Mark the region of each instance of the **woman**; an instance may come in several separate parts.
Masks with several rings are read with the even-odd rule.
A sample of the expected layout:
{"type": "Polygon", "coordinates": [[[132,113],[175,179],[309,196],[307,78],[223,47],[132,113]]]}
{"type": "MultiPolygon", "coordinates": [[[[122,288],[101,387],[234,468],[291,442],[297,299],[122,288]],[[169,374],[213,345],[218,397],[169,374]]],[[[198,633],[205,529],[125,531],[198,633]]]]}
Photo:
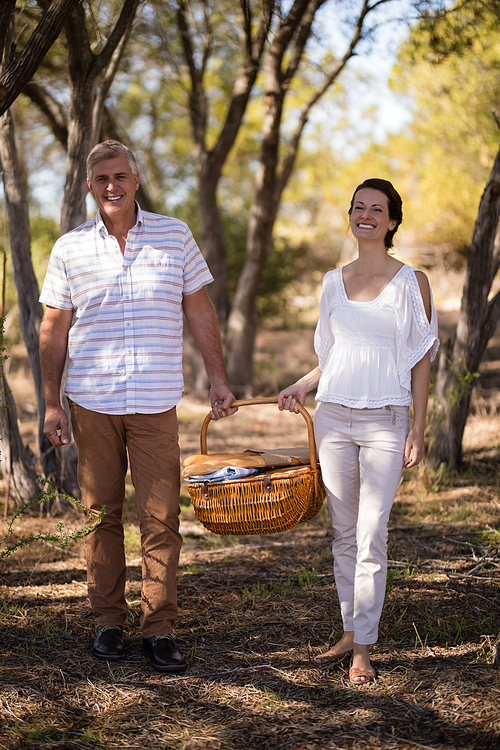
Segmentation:
{"type": "Polygon", "coordinates": [[[390,182],[380,179],[368,179],[356,188],[349,209],[350,227],[358,245],[358,258],[345,266],[329,272],[324,277],[319,321],[315,333],[315,347],[319,366],[278,394],[279,408],[298,412],[297,402],[303,405],[308,392],[317,388],[317,406],[314,423],[316,440],[334,535],[333,545],[335,580],[341,608],[344,632],[339,642],[314,660],[319,665],[330,664],[352,654],[350,680],[356,684],[374,681],[376,674],[369,657],[370,646],[376,643],[386,584],[388,519],[403,468],[416,466],[422,460],[431,363],[439,346],[436,315],[427,276],[387,254],[402,219],[402,200],[390,182]],[[413,402],[413,422],[410,429],[409,407],[413,402]]]}

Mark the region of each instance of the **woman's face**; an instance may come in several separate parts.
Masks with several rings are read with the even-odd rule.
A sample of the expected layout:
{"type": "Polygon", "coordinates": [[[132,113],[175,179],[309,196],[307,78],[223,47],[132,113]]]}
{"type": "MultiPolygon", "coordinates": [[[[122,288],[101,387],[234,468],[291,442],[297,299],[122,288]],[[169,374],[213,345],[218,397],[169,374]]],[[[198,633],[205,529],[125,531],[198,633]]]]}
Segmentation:
{"type": "Polygon", "coordinates": [[[350,227],[353,234],[358,240],[362,239],[367,240],[381,240],[383,243],[387,232],[395,228],[398,223],[389,216],[388,197],[381,191],[371,188],[362,188],[355,194],[352,209],[350,216],[350,227]]]}

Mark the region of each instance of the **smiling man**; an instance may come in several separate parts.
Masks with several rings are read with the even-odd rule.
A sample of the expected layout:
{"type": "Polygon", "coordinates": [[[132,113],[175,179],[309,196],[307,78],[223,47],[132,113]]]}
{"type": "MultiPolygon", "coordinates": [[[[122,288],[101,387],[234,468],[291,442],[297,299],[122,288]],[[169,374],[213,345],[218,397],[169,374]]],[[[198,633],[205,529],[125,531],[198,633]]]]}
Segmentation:
{"type": "Polygon", "coordinates": [[[230,405],[234,398],[228,386],[217,319],[205,288],[213,279],[186,223],[176,219],[143,211],[134,199],[140,180],[134,153],[116,140],[97,144],[87,158],[87,182],[99,209],[95,217],[60,238],[53,249],[40,299],[46,306],[40,332],[40,352],[46,407],[44,431],[55,448],[69,442],[69,422],[60,400],[61,383],[67,361],[65,393],[69,401],[73,433],[78,452],[78,478],[85,506],[96,511],[106,506],[105,516],[95,531],[85,537],[89,598],[98,628],[92,652],[99,659],[117,660],[126,656],[122,630],[128,613],[125,591],[126,572],[122,518],[127,468],[130,464],[142,545],[141,627],[144,647],[158,672],[182,671],[186,666],[172,635],[177,615],[176,577],[182,540],[179,531],[180,465],[176,406],[183,392],[182,359],[183,312],[202,355],[210,382],[211,417],[217,420],[236,411],[230,405]]]}

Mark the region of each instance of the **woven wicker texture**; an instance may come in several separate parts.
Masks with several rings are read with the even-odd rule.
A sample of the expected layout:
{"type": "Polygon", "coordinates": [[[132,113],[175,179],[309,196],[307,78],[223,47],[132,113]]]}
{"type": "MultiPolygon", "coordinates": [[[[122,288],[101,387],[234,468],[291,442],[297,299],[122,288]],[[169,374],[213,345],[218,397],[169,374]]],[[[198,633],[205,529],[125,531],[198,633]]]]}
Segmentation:
{"type": "MultiPolygon", "coordinates": [[[[271,534],[287,530],[299,523],[313,518],[319,511],[326,495],[317,462],[312,421],[306,409],[300,406],[300,412],[306,421],[309,443],[310,465],[270,470],[264,474],[220,482],[188,482],[188,489],[196,517],[208,529],[216,534],[229,535],[271,534]]],[[[232,405],[241,406],[278,403],[276,398],[238,400],[232,405]]],[[[207,454],[207,429],[211,418],[208,414],[202,426],[200,440],[202,454],[207,454]]]]}

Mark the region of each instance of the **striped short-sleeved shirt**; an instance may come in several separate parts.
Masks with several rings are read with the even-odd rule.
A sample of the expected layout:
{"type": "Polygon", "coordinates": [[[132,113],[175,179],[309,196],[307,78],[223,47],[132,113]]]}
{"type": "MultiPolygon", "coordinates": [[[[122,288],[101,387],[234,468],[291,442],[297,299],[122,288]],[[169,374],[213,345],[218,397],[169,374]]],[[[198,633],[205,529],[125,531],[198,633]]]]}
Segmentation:
{"type": "Polygon", "coordinates": [[[123,256],[116,238],[108,234],[100,214],[60,238],[53,248],[40,298],[41,303],[63,310],[73,310],[73,319],[68,338],[68,365],[65,392],[68,397],[85,408],[108,414],[159,413],[168,410],[177,404],[183,392],[182,359],[182,296],[194,293],[214,279],[187,225],[180,220],[143,211],[137,206],[137,223],[128,233],[125,251],[123,256]]]}

